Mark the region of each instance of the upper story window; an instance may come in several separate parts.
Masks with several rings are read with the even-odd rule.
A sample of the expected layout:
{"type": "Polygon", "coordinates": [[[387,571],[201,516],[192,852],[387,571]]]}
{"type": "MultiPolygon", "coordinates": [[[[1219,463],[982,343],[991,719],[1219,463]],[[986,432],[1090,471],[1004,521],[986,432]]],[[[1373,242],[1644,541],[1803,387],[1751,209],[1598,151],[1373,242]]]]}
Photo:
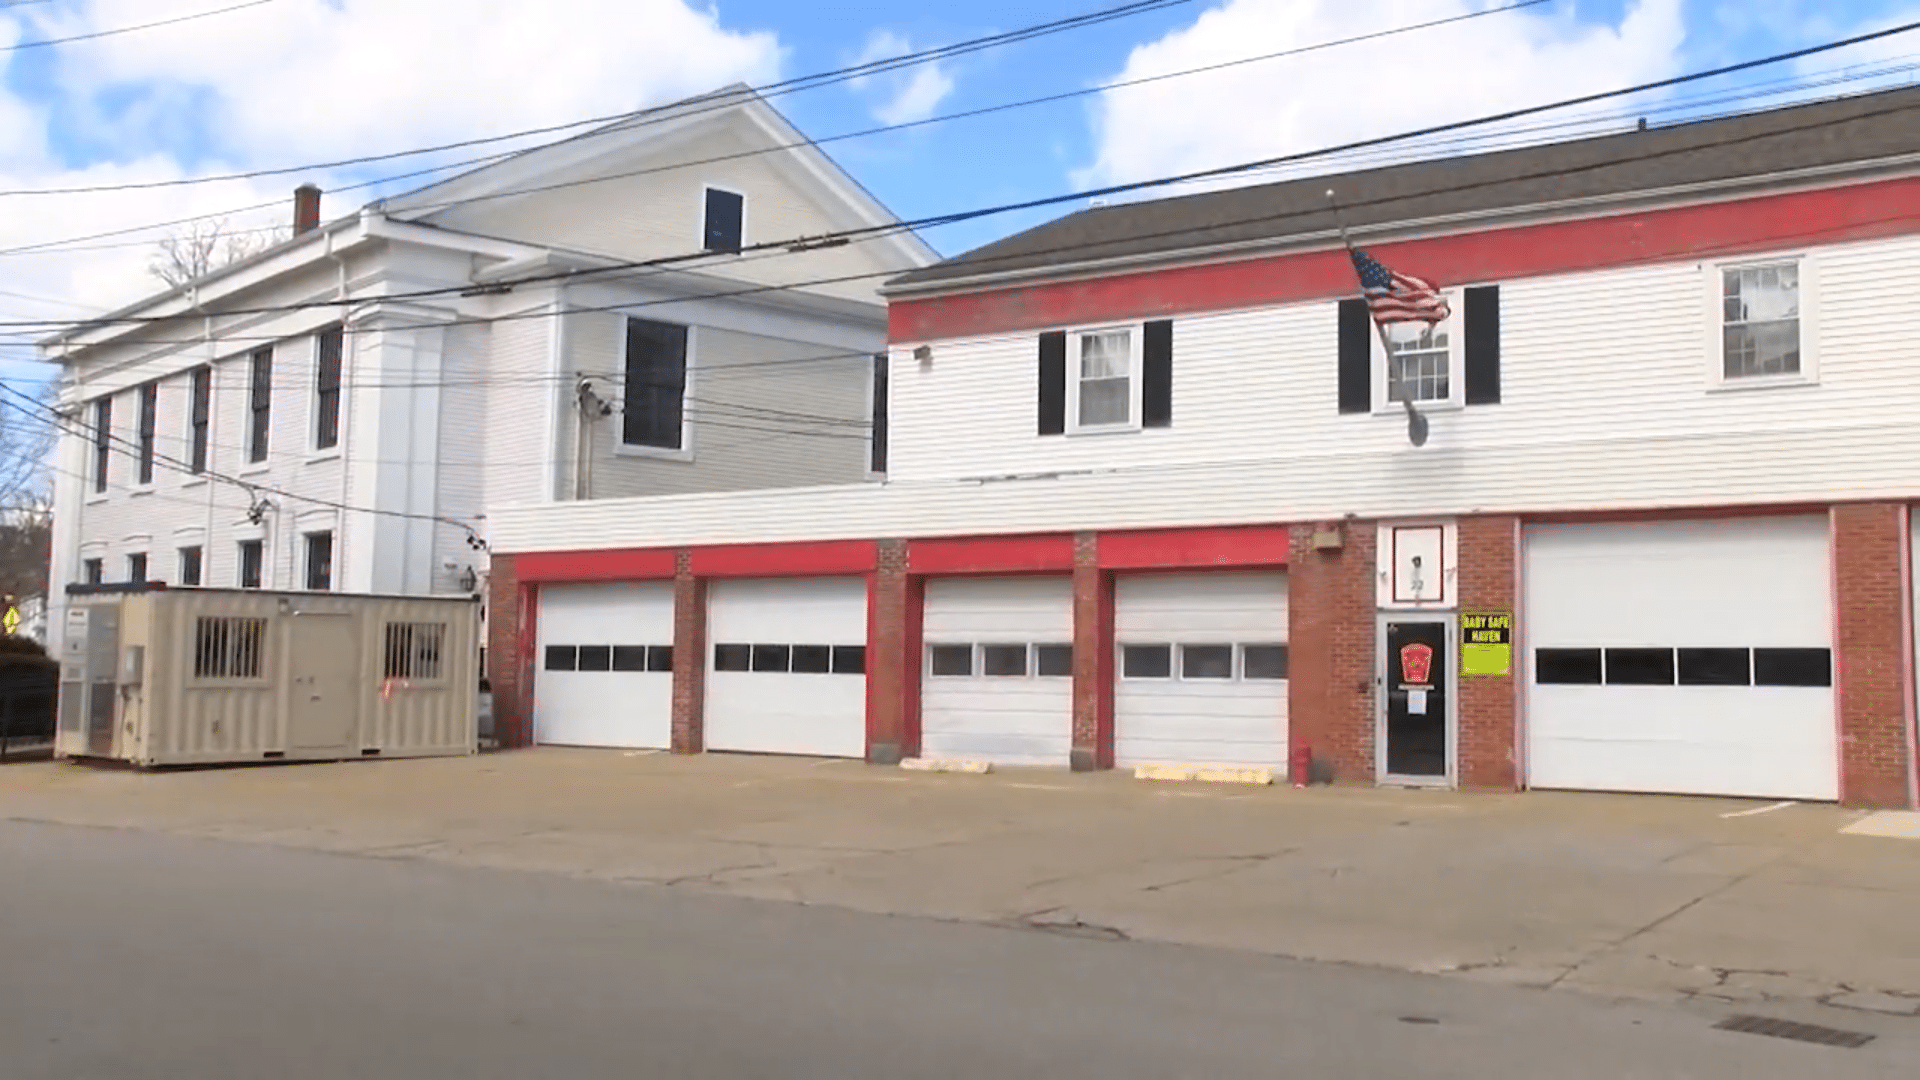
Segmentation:
{"type": "Polygon", "coordinates": [[[305,588],[311,591],[328,591],[332,589],[333,575],[333,534],[331,530],[306,533],[304,537],[305,547],[305,588]]]}
{"type": "Polygon", "coordinates": [[[1172,321],[1160,320],[1126,326],[1042,333],[1039,340],[1038,434],[1044,435],[1167,427],[1171,426],[1172,321]]]}
{"type": "Polygon", "coordinates": [[[873,356],[869,442],[869,472],[883,475],[887,470],[888,459],[890,374],[888,354],[884,352],[873,356]]]}
{"type": "Polygon", "coordinates": [[[630,317],[627,322],[623,396],[622,444],[631,447],[683,452],[686,448],[684,413],[687,376],[689,331],[687,327],[630,317]]]}
{"type": "Polygon", "coordinates": [[[249,421],[247,443],[248,463],[260,463],[266,461],[269,451],[271,423],[273,348],[267,347],[254,351],[250,358],[249,387],[249,421]]]}
{"type": "Polygon", "coordinates": [[[341,391],[344,345],[344,331],[342,326],[336,325],[321,331],[316,337],[316,354],[314,444],[316,451],[337,447],[340,433],[341,391]]]}
{"type": "Polygon", "coordinates": [[[85,584],[102,584],[104,579],[104,559],[96,557],[83,560],[82,569],[82,576],[85,584]]]}
{"type": "Polygon", "coordinates": [[[148,579],[148,557],[145,552],[128,554],[127,559],[127,581],[131,583],[145,583],[148,579]]]}
{"type": "Polygon", "coordinates": [[[189,468],[194,475],[205,473],[209,463],[212,386],[212,366],[202,366],[193,370],[190,377],[189,444],[189,468]]]}
{"type": "Polygon", "coordinates": [[[703,248],[708,251],[736,253],[742,250],[744,234],[744,195],[737,192],[709,187],[705,189],[703,229],[703,248]]]}
{"type": "Polygon", "coordinates": [[[105,493],[108,487],[112,432],[112,397],[102,397],[93,403],[92,431],[93,441],[93,492],[105,493]]]}
{"type": "Polygon", "coordinates": [[[241,540],[237,546],[237,582],[240,588],[257,589],[262,587],[264,566],[264,542],[259,539],[241,540]]]}
{"type": "Polygon", "coordinates": [[[147,485],[153,483],[155,467],[159,386],[158,382],[149,382],[141,386],[138,395],[139,412],[138,417],[138,484],[147,485]]]}
{"type": "Polygon", "coordinates": [[[1485,285],[1443,292],[1450,313],[1438,323],[1404,322],[1387,324],[1384,335],[1376,325],[1365,300],[1357,298],[1340,301],[1337,311],[1338,365],[1338,411],[1344,414],[1399,410],[1403,401],[1432,406],[1471,406],[1501,402],[1501,305],[1499,285],[1485,285]]]}
{"type": "Polygon", "coordinates": [[[1721,375],[1726,381],[1802,375],[1801,306],[1800,267],[1796,260],[1721,267],[1721,375]]]}

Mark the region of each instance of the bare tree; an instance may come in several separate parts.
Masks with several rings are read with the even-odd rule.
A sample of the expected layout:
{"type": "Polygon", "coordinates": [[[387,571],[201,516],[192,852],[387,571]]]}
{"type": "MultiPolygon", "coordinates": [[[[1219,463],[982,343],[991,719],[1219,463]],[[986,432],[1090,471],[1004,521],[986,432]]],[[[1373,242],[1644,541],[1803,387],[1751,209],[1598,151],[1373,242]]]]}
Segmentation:
{"type": "Polygon", "coordinates": [[[291,227],[283,226],[267,229],[234,229],[226,217],[197,219],[182,230],[177,230],[159,242],[148,266],[148,271],[171,287],[180,287],[222,267],[250,257],[291,237],[291,227]]]}
{"type": "Polygon", "coordinates": [[[55,438],[51,411],[52,382],[11,382],[16,393],[32,395],[36,403],[31,406],[8,395],[0,404],[0,593],[20,598],[45,596],[48,585],[51,522],[48,465],[55,438]]]}

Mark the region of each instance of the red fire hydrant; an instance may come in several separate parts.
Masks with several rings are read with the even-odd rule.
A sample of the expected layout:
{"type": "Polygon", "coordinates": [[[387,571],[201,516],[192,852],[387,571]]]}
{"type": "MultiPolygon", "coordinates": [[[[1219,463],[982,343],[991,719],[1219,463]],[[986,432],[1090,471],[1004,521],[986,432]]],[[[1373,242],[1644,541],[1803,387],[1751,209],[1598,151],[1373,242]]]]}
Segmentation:
{"type": "Polygon", "coordinates": [[[1296,745],[1290,748],[1290,777],[1294,788],[1305,788],[1310,784],[1312,756],[1310,745],[1296,745]]]}

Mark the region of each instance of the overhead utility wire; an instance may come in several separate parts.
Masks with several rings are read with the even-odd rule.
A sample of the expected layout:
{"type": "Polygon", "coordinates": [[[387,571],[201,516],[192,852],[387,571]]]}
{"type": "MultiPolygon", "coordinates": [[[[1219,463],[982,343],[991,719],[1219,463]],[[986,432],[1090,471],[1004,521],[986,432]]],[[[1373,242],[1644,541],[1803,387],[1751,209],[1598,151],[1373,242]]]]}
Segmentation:
{"type": "MultiPolygon", "coordinates": [[[[732,95],[707,95],[708,101],[696,108],[685,108],[703,99],[591,117],[494,135],[382,153],[295,165],[179,179],[51,188],[0,190],[0,197],[85,194],[186,186],[340,168],[518,140],[597,124],[609,125],[606,134],[730,108],[737,103],[732,95]]],[[[1195,0],[1135,0],[1129,3],[951,44],[779,81],[752,88],[759,97],[774,97],[872,76],[903,68],[1190,4],[1195,0]]],[[[254,0],[226,12],[273,1],[254,0]]],[[[437,166],[434,172],[459,165],[437,166]]]]}
{"type": "MultiPolygon", "coordinates": [[[[1533,7],[1551,0],[1517,0],[1510,4],[1416,24],[1410,24],[1256,56],[1084,88],[894,124],[883,125],[810,140],[742,151],[710,158],[528,188],[517,188],[422,207],[422,211],[482,201],[707,165],[812,145],[816,146],[1077,98],[1094,94],[1278,59],[1533,7]]],[[[0,257],[43,250],[93,250],[61,246],[222,216],[213,214],[10,248],[0,249],[0,257]]],[[[500,160],[521,151],[509,151],[385,177],[333,189],[334,194],[500,160]]],[[[247,213],[280,205],[276,201],[225,211],[224,215],[247,213]]],[[[148,240],[135,244],[110,246],[144,246],[148,240]]],[[[243,230],[264,233],[273,229],[243,230]]]]}
{"type": "MultiPolygon", "coordinates": [[[[249,2],[214,10],[204,11],[138,25],[106,29],[62,38],[42,39],[20,42],[7,46],[0,46],[0,53],[22,51],[82,42],[174,25],[262,6],[276,0],[249,0],[249,2]]],[[[15,4],[8,7],[21,6],[25,4],[15,4]]]]}
{"type": "MultiPolygon", "coordinates": [[[[1843,48],[1920,28],[1920,19],[1893,27],[1764,57],[1608,91],[1603,91],[1313,150],[1295,152],[1242,163],[933,216],[743,246],[739,254],[778,251],[797,253],[867,237],[1085,200],[1089,198],[1145,190],[1198,179],[1227,177],[1280,164],[1313,160],[1362,149],[1486,125],[1569,107],[1693,82],[1843,48]]],[[[219,314],[223,317],[273,314],[353,306],[370,302],[420,299],[484,291],[504,292],[523,285],[575,280],[636,270],[666,268],[715,258],[715,252],[705,251],[614,263],[605,266],[524,276],[476,286],[470,283],[367,297],[312,301],[299,304],[230,309],[219,314]]],[[[70,326],[77,330],[116,325],[142,325],[176,321],[180,316],[124,316],[108,319],[65,321],[44,320],[0,322],[0,326],[70,326]]],[[[706,298],[718,298],[884,276],[880,274],[865,274],[710,294],[706,298]]],[[[665,301],[649,301],[625,306],[683,302],[688,297],[665,301]]],[[[1587,171],[1587,167],[1541,173],[1548,175],[1587,171]]],[[[1046,251],[1020,253],[1023,259],[1046,251]]],[[[1064,250],[1082,250],[1083,244],[1064,250]]],[[[1906,106],[1884,112],[1905,111],[1906,106]]]]}

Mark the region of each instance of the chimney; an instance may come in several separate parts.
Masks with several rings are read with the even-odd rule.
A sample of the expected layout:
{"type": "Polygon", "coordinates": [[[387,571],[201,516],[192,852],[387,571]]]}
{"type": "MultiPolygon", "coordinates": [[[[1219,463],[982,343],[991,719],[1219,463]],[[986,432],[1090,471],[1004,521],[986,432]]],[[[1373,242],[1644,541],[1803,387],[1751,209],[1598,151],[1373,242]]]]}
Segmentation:
{"type": "Polygon", "coordinates": [[[318,228],[320,221],[320,202],[322,193],[319,187],[311,183],[300,185],[295,191],[294,206],[293,235],[298,236],[318,228]]]}

